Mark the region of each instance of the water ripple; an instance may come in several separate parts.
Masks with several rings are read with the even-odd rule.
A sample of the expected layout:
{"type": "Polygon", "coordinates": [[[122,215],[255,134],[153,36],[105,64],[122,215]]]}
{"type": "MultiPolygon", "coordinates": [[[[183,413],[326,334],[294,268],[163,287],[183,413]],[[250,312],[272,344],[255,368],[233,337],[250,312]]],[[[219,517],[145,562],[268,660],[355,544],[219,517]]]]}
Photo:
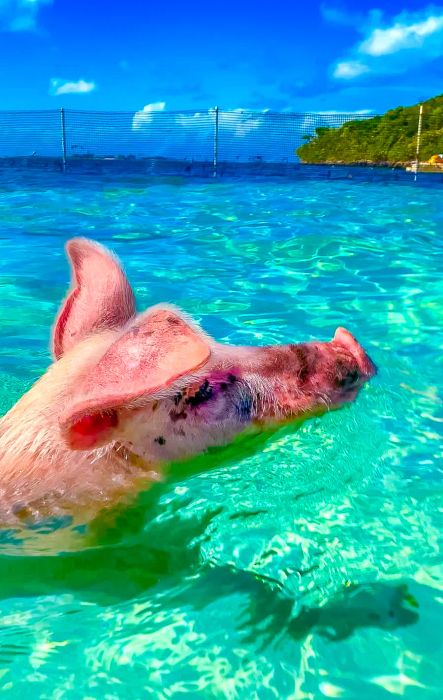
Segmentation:
{"type": "Polygon", "coordinates": [[[0,407],[4,412],[49,363],[48,333],[69,277],[62,246],[70,236],[87,235],[111,246],[124,261],[139,307],[170,300],[195,316],[219,341],[256,344],[330,338],[338,325],[346,325],[366,345],[381,371],[352,407],[304,425],[298,432],[282,431],[255,453],[234,453],[228,464],[210,469],[203,459],[111,520],[97,525],[95,548],[67,556],[0,557],[0,689],[6,697],[21,698],[29,690],[41,698],[169,698],[173,697],[272,698],[356,697],[370,700],[408,693],[408,698],[441,698],[443,643],[438,624],[443,604],[442,372],[443,258],[441,198],[439,190],[416,189],[411,185],[360,184],[347,181],[192,183],[133,180],[86,182],[70,176],[63,181],[48,174],[41,179],[0,182],[0,325],[2,329],[0,407]]]}

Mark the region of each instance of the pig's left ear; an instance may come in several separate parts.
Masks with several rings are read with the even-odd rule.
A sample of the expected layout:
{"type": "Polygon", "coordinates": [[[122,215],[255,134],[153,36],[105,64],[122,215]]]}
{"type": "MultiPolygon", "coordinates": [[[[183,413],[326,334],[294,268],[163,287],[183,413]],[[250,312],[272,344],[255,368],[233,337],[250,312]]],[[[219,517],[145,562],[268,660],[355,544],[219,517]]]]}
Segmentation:
{"type": "Polygon", "coordinates": [[[210,345],[203,332],[194,328],[176,312],[170,308],[157,307],[152,309],[129,325],[98,362],[89,368],[88,372],[76,388],[69,407],[61,417],[60,424],[63,437],[71,449],[84,450],[93,449],[116,439],[117,431],[122,409],[129,408],[137,399],[146,398],[166,388],[179,378],[202,367],[210,357],[210,345]]]}
{"type": "Polygon", "coordinates": [[[67,243],[66,250],[71,264],[72,276],[71,290],[62,305],[55,323],[52,336],[52,350],[57,360],[67,351],[90,334],[102,330],[121,328],[135,313],[135,304],[133,292],[124,272],[116,258],[103,246],[84,238],[74,238],[67,243]]]}

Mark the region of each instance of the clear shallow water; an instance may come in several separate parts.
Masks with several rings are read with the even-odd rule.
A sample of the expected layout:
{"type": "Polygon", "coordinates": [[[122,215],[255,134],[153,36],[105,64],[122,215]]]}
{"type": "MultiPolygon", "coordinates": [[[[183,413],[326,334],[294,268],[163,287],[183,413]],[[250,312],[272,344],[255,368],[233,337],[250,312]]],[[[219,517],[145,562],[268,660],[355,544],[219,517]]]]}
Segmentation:
{"type": "Polygon", "coordinates": [[[3,697],[73,698],[322,698],[441,698],[443,686],[443,583],[442,386],[443,213],[441,191],[405,185],[338,181],[201,183],[171,181],[66,179],[40,173],[35,178],[8,175],[0,184],[0,412],[5,412],[47,365],[49,329],[69,279],[62,243],[74,235],[90,236],[111,246],[123,261],[141,309],[161,301],[172,301],[191,313],[220,341],[256,344],[330,338],[339,324],[354,332],[379,366],[379,374],[351,407],[305,424],[295,435],[281,432],[254,456],[238,454],[228,464],[208,470],[190,470],[140,498],[137,507],[121,513],[115,525],[97,533],[98,547],[66,556],[10,557],[0,551],[0,689],[3,697]]]}

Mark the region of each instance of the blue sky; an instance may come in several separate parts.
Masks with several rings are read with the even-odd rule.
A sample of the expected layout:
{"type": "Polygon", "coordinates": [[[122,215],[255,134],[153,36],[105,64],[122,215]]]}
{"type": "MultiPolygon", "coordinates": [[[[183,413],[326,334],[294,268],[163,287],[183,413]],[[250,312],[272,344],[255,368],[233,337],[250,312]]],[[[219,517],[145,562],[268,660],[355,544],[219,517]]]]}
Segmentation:
{"type": "Polygon", "coordinates": [[[295,111],[382,111],[401,104],[407,105],[443,92],[443,7],[412,0],[358,0],[326,0],[322,3],[296,0],[226,0],[219,2],[151,0],[0,0],[0,109],[45,109],[58,108],[137,111],[147,109],[196,110],[218,105],[225,109],[244,108],[295,111]]]}

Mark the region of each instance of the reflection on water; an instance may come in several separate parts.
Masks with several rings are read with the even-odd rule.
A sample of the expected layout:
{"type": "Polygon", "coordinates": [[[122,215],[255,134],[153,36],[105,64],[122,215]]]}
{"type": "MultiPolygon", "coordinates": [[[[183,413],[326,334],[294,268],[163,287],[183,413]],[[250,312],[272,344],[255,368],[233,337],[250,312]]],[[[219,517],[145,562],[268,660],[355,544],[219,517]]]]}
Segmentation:
{"type": "Polygon", "coordinates": [[[366,185],[348,182],[187,183],[174,182],[62,180],[43,174],[31,184],[7,182],[0,186],[0,328],[0,410],[4,412],[48,365],[48,332],[69,278],[62,243],[73,235],[91,236],[113,247],[123,260],[136,294],[139,309],[164,300],[176,303],[200,320],[207,331],[224,342],[258,344],[330,338],[338,325],[349,327],[367,349],[381,370],[354,405],[298,427],[251,439],[183,464],[173,465],[166,481],[139,495],[134,503],[102,514],[81,536],[81,551],[63,552],[63,534],[71,529],[68,522],[45,523],[51,534],[40,534],[33,556],[26,556],[17,541],[24,533],[2,532],[0,539],[0,689],[5,697],[20,698],[30,689],[38,698],[143,698],[147,697],[290,698],[346,697],[370,700],[404,694],[411,698],[441,698],[443,645],[438,624],[443,604],[442,535],[443,529],[441,348],[443,247],[439,233],[443,219],[438,190],[373,183],[366,185]]]}

